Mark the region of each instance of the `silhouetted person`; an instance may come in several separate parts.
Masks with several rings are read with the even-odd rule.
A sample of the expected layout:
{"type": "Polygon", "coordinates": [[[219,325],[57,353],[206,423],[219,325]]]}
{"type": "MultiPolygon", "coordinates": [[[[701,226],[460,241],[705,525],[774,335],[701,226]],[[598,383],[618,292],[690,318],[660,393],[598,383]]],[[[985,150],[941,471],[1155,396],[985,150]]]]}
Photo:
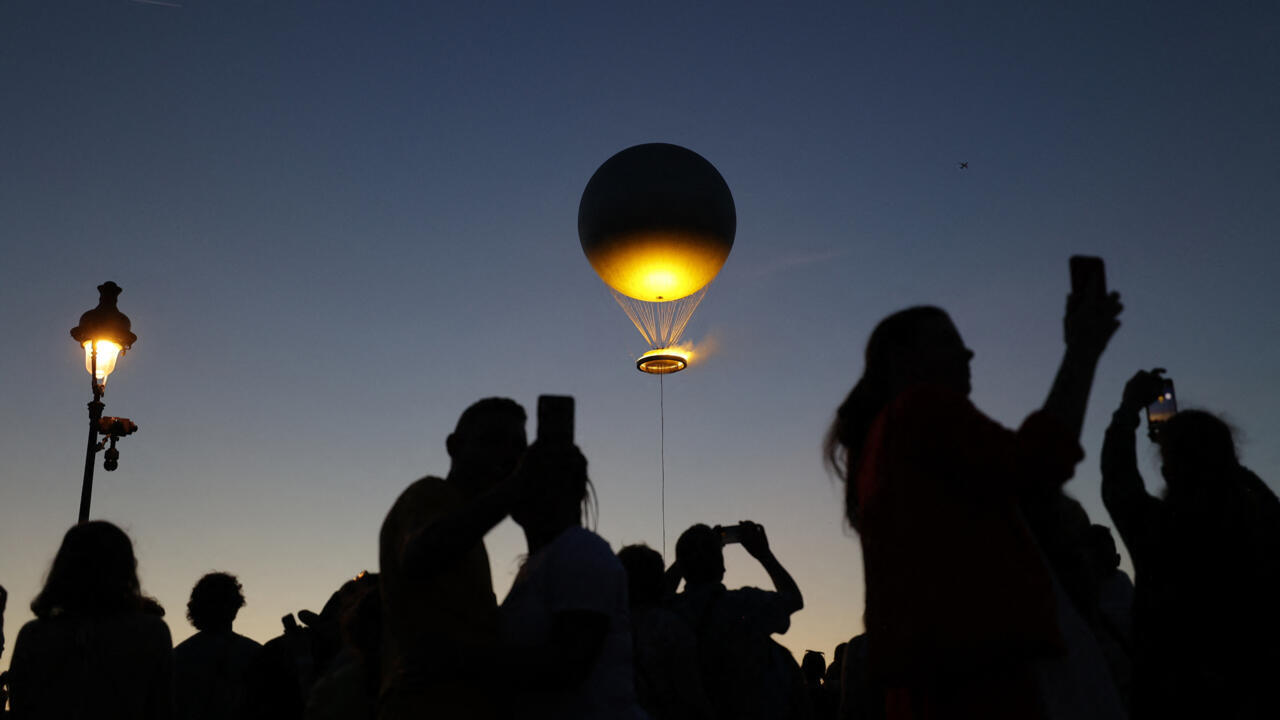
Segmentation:
{"type": "Polygon", "coordinates": [[[304,609],[297,612],[297,621],[291,613],[282,618],[285,633],[267,641],[255,655],[246,674],[244,717],[265,720],[301,720],[304,716],[315,685],[333,667],[343,648],[341,624],[343,615],[375,581],[365,573],[356,578],[345,581],[327,600],[319,613],[304,609]]]}
{"type": "Polygon", "coordinates": [[[824,680],[824,685],[832,689],[832,693],[837,700],[839,699],[843,674],[843,669],[844,657],[848,646],[848,642],[841,642],[834,648],[832,661],[827,667],[824,680]]]}
{"type": "Polygon", "coordinates": [[[702,686],[696,636],[687,623],[677,614],[663,606],[665,568],[661,554],[645,545],[630,545],[621,549],[617,555],[627,574],[634,651],[636,695],[641,705],[653,720],[697,719],[708,720],[714,717],[712,707],[702,686]]]}
{"type": "Polygon", "coordinates": [[[1095,579],[1099,628],[1096,636],[1108,662],[1117,689],[1127,708],[1131,698],[1133,640],[1132,617],[1134,586],[1128,575],[1120,569],[1120,558],[1110,528],[1096,524],[1091,526],[1088,547],[1095,579]]]}
{"type": "Polygon", "coordinates": [[[106,521],[90,521],[69,528],[53,561],[44,586],[30,606],[36,617],[21,629],[15,644],[10,671],[12,715],[16,718],[112,718],[149,720],[172,717],[172,645],[168,627],[156,613],[160,606],[141,593],[133,547],[126,533],[106,521]]]}
{"type": "MultiPolygon", "coordinates": [[[[0,658],[2,658],[5,645],[5,638],[3,630],[3,618],[7,603],[8,594],[6,589],[0,585],[0,658]]],[[[0,708],[4,707],[0,704],[0,708]]]]}
{"type": "Polygon", "coordinates": [[[846,649],[841,658],[841,692],[839,698],[837,717],[841,720],[881,720],[886,717],[886,702],[885,691],[878,678],[874,676],[868,665],[867,637],[865,633],[854,637],[846,644],[846,649]]]}
{"type": "Polygon", "coordinates": [[[520,405],[506,398],[486,398],[466,408],[445,444],[452,462],[446,479],[427,476],[411,484],[396,500],[383,523],[379,540],[380,580],[383,625],[379,717],[495,718],[498,699],[488,686],[487,669],[498,646],[498,613],[483,536],[508,514],[515,499],[514,469],[526,447],[525,412],[520,405]]]}
{"type": "MultiPolygon", "coordinates": [[[[7,603],[8,594],[4,587],[0,585],[0,658],[3,658],[3,653],[5,645],[5,639],[3,629],[3,621],[4,613],[7,603]]],[[[7,706],[8,698],[8,672],[0,673],[0,715],[4,715],[4,710],[7,706]]]]}
{"type": "Polygon", "coordinates": [[[832,698],[832,688],[828,687],[825,680],[827,666],[823,654],[817,651],[807,650],[804,655],[801,662],[801,670],[813,713],[813,717],[823,720],[830,720],[835,717],[838,696],[832,698]]]}
{"type": "Polygon", "coordinates": [[[846,481],[846,516],[861,537],[866,588],[867,661],[876,683],[885,686],[887,718],[1030,718],[1068,716],[1120,717],[1121,707],[1094,639],[1053,579],[1018,505],[1028,495],[1065,484],[1082,455],[1078,441],[1096,363],[1118,325],[1119,297],[1098,295],[1071,301],[1065,321],[1066,351],[1046,403],[1014,433],[986,417],[969,402],[971,352],[944,310],[925,306],[900,311],[880,321],[868,341],[863,375],[840,406],[826,442],[830,460],[846,481]]]}
{"type": "Polygon", "coordinates": [[[303,610],[309,628],[317,632],[315,664],[319,677],[311,687],[305,711],[306,720],[362,720],[375,718],[380,679],[379,664],[382,627],[379,575],[363,572],[353,580],[346,583],[332,597],[318,616],[303,610]]]}
{"type": "Polygon", "coordinates": [[[1082,504],[1065,493],[1062,487],[1051,485],[1028,489],[1020,498],[1021,511],[1034,537],[1072,606],[1089,627],[1097,631],[1100,624],[1098,601],[1098,578],[1093,566],[1093,557],[1090,537],[1092,522],[1082,504]]]}
{"type": "Polygon", "coordinates": [[[803,597],[794,580],[773,555],[763,527],[747,520],[738,525],[742,547],[762,564],[777,591],[749,587],[727,590],[723,583],[724,571],[722,530],[699,523],[684,531],[676,543],[676,562],[672,569],[686,580],[684,590],[671,600],[671,607],[685,618],[697,635],[704,687],[719,718],[769,718],[773,720],[807,715],[808,703],[794,658],[770,637],[788,631],[792,614],[803,608],[803,597]]]}
{"type": "Polygon", "coordinates": [[[1102,454],[1103,499],[1135,565],[1133,717],[1137,720],[1172,717],[1280,718],[1280,699],[1275,690],[1275,678],[1280,675],[1280,501],[1255,474],[1239,463],[1230,427],[1206,411],[1183,410],[1161,425],[1155,436],[1159,446],[1166,491],[1161,499],[1148,494],[1138,470],[1135,442],[1140,410],[1163,392],[1158,372],[1138,372],[1126,385],[1121,403],[1107,431],[1102,454]]]}
{"type": "Polygon", "coordinates": [[[243,702],[245,671],[261,646],[258,642],[232,632],[232,624],[239,610],[245,603],[240,583],[233,575],[218,572],[205,575],[194,586],[187,607],[187,617],[198,632],[174,648],[175,715],[179,718],[219,719],[235,717],[243,702]]]}
{"type": "Polygon", "coordinates": [[[253,720],[301,720],[304,714],[305,702],[314,674],[313,649],[313,632],[308,628],[299,626],[291,613],[283,619],[285,627],[283,634],[266,641],[252,660],[245,676],[244,717],[253,720]]]}
{"type": "Polygon", "coordinates": [[[551,720],[627,720],[645,718],[635,694],[626,572],[606,541],[583,526],[584,503],[588,500],[590,484],[586,459],[574,444],[539,441],[532,445],[521,462],[520,472],[528,491],[512,510],[512,517],[525,533],[529,553],[501,607],[507,660],[513,663],[502,681],[512,690],[510,716],[551,720]]]}

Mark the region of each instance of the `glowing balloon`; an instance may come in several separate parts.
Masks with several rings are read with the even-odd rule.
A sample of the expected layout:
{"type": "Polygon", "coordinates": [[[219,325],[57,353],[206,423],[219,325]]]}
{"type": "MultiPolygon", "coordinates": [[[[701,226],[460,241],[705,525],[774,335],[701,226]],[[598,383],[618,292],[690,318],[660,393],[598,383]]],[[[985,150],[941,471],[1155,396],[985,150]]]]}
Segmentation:
{"type": "Polygon", "coordinates": [[[654,143],[631,147],[612,156],[591,176],[581,199],[578,222],[581,245],[590,263],[605,283],[618,292],[640,301],[661,302],[676,300],[698,291],[714,279],[732,249],[736,226],[735,206],[728,186],[713,165],[693,151],[672,144],[654,143]]]}
{"type": "Polygon", "coordinates": [[[652,143],[627,148],[605,161],[589,180],[580,202],[578,225],[583,253],[653,349],[636,362],[641,371],[664,374],[685,368],[687,355],[678,362],[670,360],[682,331],[731,252],[736,228],[736,214],[732,194],[723,178],[712,164],[693,151],[672,144],[652,143]]]}

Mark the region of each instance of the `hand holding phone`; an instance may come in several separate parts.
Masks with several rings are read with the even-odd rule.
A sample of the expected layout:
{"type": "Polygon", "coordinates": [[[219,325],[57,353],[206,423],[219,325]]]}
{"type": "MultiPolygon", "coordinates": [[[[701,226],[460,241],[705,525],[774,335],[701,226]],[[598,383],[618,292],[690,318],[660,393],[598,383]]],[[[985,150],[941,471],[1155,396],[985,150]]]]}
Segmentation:
{"type": "Polygon", "coordinates": [[[753,557],[761,559],[770,553],[767,536],[762,525],[752,521],[741,521],[740,542],[745,550],[753,557]]]}
{"type": "Polygon", "coordinates": [[[1123,308],[1118,293],[1107,291],[1104,265],[1101,258],[1089,256],[1071,256],[1070,267],[1072,289],[1068,299],[1064,325],[1065,339],[1068,346],[1096,357],[1104,351],[1111,337],[1120,325],[1118,317],[1123,308]]]}
{"type": "Polygon", "coordinates": [[[1155,368],[1149,371],[1143,370],[1139,371],[1128,380],[1124,388],[1122,403],[1130,411],[1136,411],[1157,402],[1164,393],[1164,384],[1168,381],[1164,376],[1165,368],[1155,368]]]}

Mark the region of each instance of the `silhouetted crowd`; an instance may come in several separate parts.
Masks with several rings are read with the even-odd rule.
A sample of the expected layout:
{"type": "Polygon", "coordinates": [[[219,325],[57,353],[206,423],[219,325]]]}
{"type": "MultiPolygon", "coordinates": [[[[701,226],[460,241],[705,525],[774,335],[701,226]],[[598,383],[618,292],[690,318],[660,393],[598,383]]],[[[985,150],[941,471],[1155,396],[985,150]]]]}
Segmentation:
{"type": "Polygon", "coordinates": [[[245,596],[236,576],[217,571],[198,579],[186,615],[198,632],[174,648],[162,606],[142,592],[130,537],[110,522],[91,521],[69,528],[13,647],[10,669],[0,682],[12,718],[280,718],[284,719],[521,718],[637,720],[820,720],[1280,718],[1280,500],[1238,460],[1231,428],[1208,411],[1184,410],[1147,428],[1160,453],[1166,491],[1152,496],[1138,471],[1136,437],[1141,412],[1164,392],[1162,370],[1140,371],[1127,383],[1104,439],[1101,461],[1103,502],[1134,563],[1136,583],[1121,571],[1114,537],[1063,490],[1083,456],[1080,437],[1097,362],[1119,325],[1119,294],[1087,286],[1073,289],[1064,319],[1065,351],[1045,401],[1015,431],[998,425],[969,402],[971,352],[944,310],[921,305],[881,320],[868,339],[862,375],[837,410],[825,444],[830,465],[845,482],[845,518],[858,534],[865,577],[865,632],[824,653],[808,650],[799,664],[776,640],[805,605],[800,588],[774,554],[761,524],[693,525],[679,536],[672,565],[644,544],[614,550],[590,528],[596,506],[586,458],[569,437],[547,434],[528,444],[525,409],[508,398],[486,398],[465,409],[445,444],[452,462],[446,477],[425,476],[403,489],[379,531],[379,570],[344,581],[318,611],[285,615],[282,634],[261,644],[232,630],[245,596]],[[494,593],[484,536],[508,516],[524,530],[528,555],[502,603],[494,593]],[[736,545],[761,564],[774,589],[724,586],[724,553],[736,545]]]}

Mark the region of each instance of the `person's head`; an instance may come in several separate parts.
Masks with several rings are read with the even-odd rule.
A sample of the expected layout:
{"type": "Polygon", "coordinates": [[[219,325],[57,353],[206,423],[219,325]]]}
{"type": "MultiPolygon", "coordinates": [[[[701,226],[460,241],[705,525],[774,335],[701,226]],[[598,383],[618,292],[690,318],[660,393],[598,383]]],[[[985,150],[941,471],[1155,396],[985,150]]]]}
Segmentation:
{"type": "Polygon", "coordinates": [[[378,592],[381,576],[362,571],[355,577],[344,581],[328,598],[319,613],[306,609],[298,611],[298,618],[310,633],[312,654],[316,667],[325,667],[349,643],[345,631],[345,622],[352,610],[360,604],[362,598],[371,592],[378,592]]]}
{"type": "Polygon", "coordinates": [[[1199,489],[1215,489],[1231,481],[1239,466],[1233,434],[1230,426],[1211,413],[1198,410],[1182,410],[1161,425],[1158,436],[1162,462],[1162,472],[1170,494],[1174,495],[1199,489]]]}
{"type": "Polygon", "coordinates": [[[520,470],[527,485],[523,498],[512,507],[511,518],[530,535],[548,539],[571,525],[582,525],[591,497],[591,484],[587,471],[587,460],[575,444],[535,442],[524,454],[520,462],[520,470]]]}
{"type": "Polygon", "coordinates": [[[843,665],[846,655],[848,644],[847,642],[841,642],[835,648],[833,652],[833,658],[827,669],[825,677],[827,684],[839,685],[842,681],[843,665]]]}
{"type": "Polygon", "coordinates": [[[522,406],[509,398],[489,397],[478,401],[467,408],[460,416],[454,431],[446,440],[446,447],[451,459],[450,479],[460,483],[466,493],[476,494],[484,492],[513,471],[527,445],[527,437],[525,431],[526,414],[522,406]]]}
{"type": "Polygon", "coordinates": [[[355,592],[346,600],[341,619],[342,638],[345,644],[357,651],[366,663],[376,663],[381,640],[382,612],[379,574],[363,572],[355,579],[355,592]]]}
{"type": "Polygon", "coordinates": [[[806,650],[801,663],[801,669],[804,679],[806,685],[810,687],[816,687],[821,685],[825,675],[826,663],[822,652],[811,650],[806,650]]]}
{"type": "Polygon", "coordinates": [[[722,541],[719,533],[709,526],[700,523],[692,526],[682,533],[677,541],[675,550],[677,562],[686,581],[691,584],[716,583],[722,582],[725,572],[722,541]]]}
{"type": "Polygon", "coordinates": [[[899,311],[883,319],[873,331],[866,345],[863,374],[838,409],[825,441],[826,456],[831,469],[850,485],[846,488],[847,518],[857,524],[856,493],[849,482],[857,469],[866,436],[879,412],[902,391],[916,384],[940,385],[966,396],[970,393],[970,362],[975,354],[966,346],[947,313],[934,306],[916,306],[899,311]]]}
{"type": "Polygon", "coordinates": [[[657,605],[661,601],[664,589],[664,562],[661,554],[644,544],[636,544],[623,547],[616,555],[626,571],[628,581],[629,603],[632,607],[657,605]]]}
{"type": "Polygon", "coordinates": [[[229,630],[239,610],[245,603],[242,587],[235,576],[224,572],[213,572],[205,575],[199,579],[193,588],[187,607],[187,618],[198,631],[229,630]]]}
{"type": "Polygon", "coordinates": [[[98,520],[72,526],[66,533],[50,568],[43,588],[32,602],[31,609],[37,618],[46,619],[58,617],[92,617],[97,618],[143,611],[147,605],[141,593],[136,560],[130,539],[120,528],[109,522],[98,520]]]}

